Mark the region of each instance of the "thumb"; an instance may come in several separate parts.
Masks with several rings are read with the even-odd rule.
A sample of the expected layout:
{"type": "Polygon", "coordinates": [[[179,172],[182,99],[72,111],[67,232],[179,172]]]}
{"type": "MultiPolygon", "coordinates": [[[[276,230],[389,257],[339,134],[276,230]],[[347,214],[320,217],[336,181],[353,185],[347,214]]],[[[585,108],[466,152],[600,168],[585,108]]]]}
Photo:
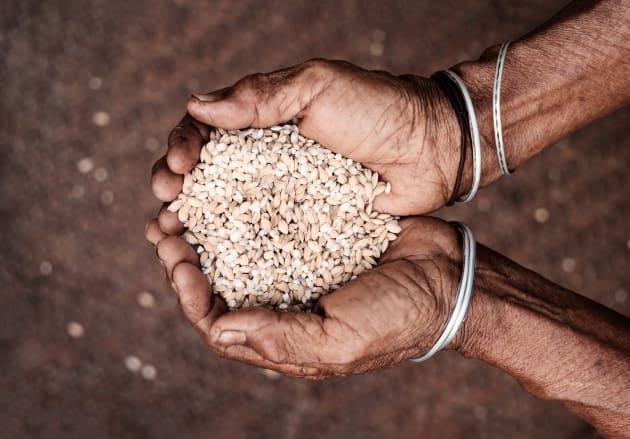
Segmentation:
{"type": "Polygon", "coordinates": [[[322,361],[327,362],[327,345],[333,344],[324,329],[324,319],[320,316],[313,313],[275,312],[269,309],[261,308],[254,308],[224,314],[215,322],[210,332],[210,342],[217,351],[225,353],[226,349],[232,346],[244,346],[253,350],[265,360],[277,364],[302,365],[319,365],[322,361]]]}
{"type": "Polygon", "coordinates": [[[317,67],[315,62],[307,62],[296,66],[266,74],[259,73],[247,76],[230,87],[207,94],[193,95],[189,98],[187,106],[188,112],[196,119],[205,124],[226,129],[241,129],[251,127],[267,127],[286,122],[297,117],[301,117],[310,104],[312,99],[324,85],[322,75],[316,74],[317,67]]]}

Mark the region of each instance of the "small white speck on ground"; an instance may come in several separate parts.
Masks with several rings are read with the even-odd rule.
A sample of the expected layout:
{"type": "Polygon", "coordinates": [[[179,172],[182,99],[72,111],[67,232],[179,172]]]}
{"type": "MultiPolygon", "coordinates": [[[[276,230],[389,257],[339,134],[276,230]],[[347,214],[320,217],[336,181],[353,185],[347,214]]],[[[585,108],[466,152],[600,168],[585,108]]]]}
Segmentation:
{"type": "Polygon", "coordinates": [[[483,197],[479,197],[477,201],[477,207],[480,212],[486,212],[490,211],[492,205],[491,201],[487,198],[483,197]]]}
{"type": "Polygon", "coordinates": [[[384,46],[382,43],[378,42],[374,42],[370,44],[369,51],[371,55],[376,56],[380,56],[383,54],[384,50],[384,46]]]}
{"type": "Polygon", "coordinates": [[[96,125],[100,127],[103,127],[109,124],[110,120],[110,115],[107,113],[103,111],[99,111],[95,113],[94,113],[92,117],[92,122],[96,125]]]}
{"type": "Polygon", "coordinates": [[[155,367],[151,364],[147,364],[143,366],[142,367],[140,371],[140,372],[143,378],[147,380],[151,380],[155,379],[157,375],[157,371],[155,367]]]}
{"type": "Polygon", "coordinates": [[[84,329],[83,325],[75,321],[70,321],[67,325],[66,329],[69,336],[73,338],[81,338],[84,334],[84,329]]]}
{"type": "Polygon", "coordinates": [[[386,32],[383,30],[378,28],[373,30],[372,35],[372,41],[378,43],[383,43],[386,37],[386,32]]]}
{"type": "Polygon", "coordinates": [[[113,203],[114,199],[114,193],[110,190],[106,190],[101,193],[100,197],[101,201],[104,205],[110,205],[113,203]]]}
{"type": "Polygon", "coordinates": [[[71,195],[73,198],[80,199],[84,196],[85,192],[85,189],[83,185],[74,184],[71,190],[71,195]]]}
{"type": "Polygon", "coordinates": [[[77,163],[77,167],[80,173],[85,174],[86,174],[90,172],[94,169],[94,164],[93,160],[89,157],[85,157],[80,159],[77,163]]]}
{"type": "Polygon", "coordinates": [[[108,174],[107,170],[103,167],[99,167],[95,169],[93,174],[95,179],[99,182],[103,182],[104,181],[108,178],[108,174]]]}
{"type": "Polygon", "coordinates": [[[625,302],[628,298],[628,293],[627,291],[623,289],[618,289],[620,290],[615,291],[614,296],[615,302],[620,303],[620,304],[625,302]]]}
{"type": "Polygon", "coordinates": [[[154,137],[150,137],[148,138],[147,138],[144,145],[145,149],[149,150],[150,151],[157,151],[160,145],[159,141],[155,138],[154,137]]]}
{"type": "Polygon", "coordinates": [[[53,271],[53,267],[52,264],[48,261],[41,261],[39,269],[41,274],[45,276],[51,275],[53,271]]]}
{"type": "Polygon", "coordinates": [[[263,375],[269,379],[274,380],[278,379],[281,375],[281,374],[275,371],[268,369],[261,369],[263,375]]]}
{"type": "Polygon", "coordinates": [[[133,372],[137,372],[141,369],[142,365],[141,361],[138,357],[133,355],[128,355],[130,356],[125,357],[124,364],[125,362],[125,366],[129,371],[133,372]]]}
{"type": "Polygon", "coordinates": [[[89,78],[88,84],[89,88],[93,90],[97,90],[101,88],[103,82],[101,78],[99,77],[94,76],[89,78]]]}
{"type": "Polygon", "coordinates": [[[576,263],[575,259],[571,258],[564,258],[562,261],[562,268],[564,272],[570,273],[574,272],[576,267],[576,263]]]}
{"type": "Polygon", "coordinates": [[[137,301],[140,306],[144,308],[150,308],[154,307],[155,303],[155,298],[153,294],[151,292],[147,291],[141,291],[138,295],[137,297],[137,301]]]}
{"type": "Polygon", "coordinates": [[[550,215],[549,211],[545,208],[537,208],[534,213],[534,217],[537,222],[542,224],[546,223],[549,219],[550,215]]]}

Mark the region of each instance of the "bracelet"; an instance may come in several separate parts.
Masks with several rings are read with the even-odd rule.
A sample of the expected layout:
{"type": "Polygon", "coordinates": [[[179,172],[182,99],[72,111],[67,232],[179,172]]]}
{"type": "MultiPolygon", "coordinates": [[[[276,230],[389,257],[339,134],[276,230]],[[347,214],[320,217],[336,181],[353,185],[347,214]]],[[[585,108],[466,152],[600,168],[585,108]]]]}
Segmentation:
{"type": "Polygon", "coordinates": [[[468,202],[472,200],[476,194],[481,180],[481,169],[482,165],[480,136],[475,111],[470,95],[464,82],[459,76],[450,70],[446,70],[445,72],[453,82],[455,82],[460,89],[465,103],[469,121],[469,127],[471,135],[472,145],[473,171],[473,180],[471,189],[469,193],[461,197],[459,201],[464,202],[468,202]]]}
{"type": "Polygon", "coordinates": [[[459,194],[468,146],[470,139],[470,133],[467,127],[469,126],[468,115],[465,107],[465,103],[457,86],[444,71],[439,71],[430,76],[437,84],[447,98],[456,115],[460,129],[461,146],[460,147],[460,156],[455,183],[453,190],[446,204],[448,206],[452,206],[457,199],[459,194]]]}
{"type": "Polygon", "coordinates": [[[507,41],[502,44],[498,55],[493,88],[493,117],[495,140],[496,147],[499,165],[503,175],[508,175],[512,172],[508,167],[505,155],[502,133],[502,129],[500,107],[500,95],[502,74],[508,47],[511,41],[507,41]]]}
{"type": "Polygon", "coordinates": [[[445,347],[452,341],[465,319],[472,295],[475,275],[476,246],[473,234],[471,230],[467,225],[457,222],[452,222],[462,234],[463,240],[463,265],[462,276],[458,288],[455,304],[450,318],[446,324],[440,336],[433,346],[428,351],[421,355],[410,360],[415,362],[421,362],[427,360],[437,352],[445,347]]]}
{"type": "MultiPolygon", "coordinates": [[[[472,186],[469,192],[458,199],[461,202],[468,202],[472,200],[476,194],[478,190],[481,178],[482,159],[481,154],[481,143],[476,115],[473,104],[466,86],[462,79],[455,73],[450,70],[436,72],[433,77],[440,75],[446,76],[450,81],[456,85],[459,90],[459,95],[463,102],[468,122],[468,131],[470,135],[472,145],[473,177],[472,186]]],[[[460,159],[460,166],[456,183],[461,179],[462,164],[460,159]]],[[[458,113],[457,108],[459,104],[451,98],[451,103],[458,113]]],[[[462,136],[462,147],[465,148],[464,138],[469,138],[466,136],[462,136]]]]}

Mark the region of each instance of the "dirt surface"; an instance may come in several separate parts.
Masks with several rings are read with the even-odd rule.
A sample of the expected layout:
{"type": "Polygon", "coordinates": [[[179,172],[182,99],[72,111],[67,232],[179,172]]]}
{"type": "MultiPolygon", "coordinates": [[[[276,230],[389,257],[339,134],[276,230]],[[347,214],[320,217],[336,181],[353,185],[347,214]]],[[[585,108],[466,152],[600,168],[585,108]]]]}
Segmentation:
{"type": "MultiPolygon", "coordinates": [[[[308,382],[266,374],[259,369],[214,358],[181,315],[152,250],[143,240],[144,225],[159,206],[148,186],[150,164],[163,153],[167,132],[182,116],[189,91],[206,91],[227,85],[246,73],[271,70],[317,56],[346,59],[366,67],[424,74],[476,56],[488,45],[522,34],[557,10],[565,1],[493,1],[318,2],[296,1],[189,2],[107,1],[76,2],[5,1],[0,8],[0,142],[3,159],[0,163],[2,236],[0,255],[0,437],[41,437],[392,438],[396,437],[565,438],[595,437],[594,430],[559,404],[537,400],[526,393],[513,379],[491,367],[447,351],[424,364],[405,364],[385,372],[326,382],[308,382]],[[125,366],[129,356],[136,356],[145,367],[144,376],[125,366]],[[95,168],[81,174],[78,163],[88,157],[95,168]],[[140,306],[138,296],[143,290],[151,293],[140,306]],[[374,42],[384,35],[382,47],[374,42]]],[[[577,133],[479,195],[475,202],[442,212],[443,216],[471,223],[479,240],[555,281],[629,315],[630,253],[630,139],[630,112],[627,108],[577,133]]]]}

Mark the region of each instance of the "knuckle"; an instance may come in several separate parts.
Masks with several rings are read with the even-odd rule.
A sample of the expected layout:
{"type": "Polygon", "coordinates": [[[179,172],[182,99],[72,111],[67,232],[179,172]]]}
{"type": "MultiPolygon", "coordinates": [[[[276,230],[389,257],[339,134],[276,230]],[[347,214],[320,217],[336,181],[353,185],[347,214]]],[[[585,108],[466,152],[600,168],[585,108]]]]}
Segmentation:
{"type": "Polygon", "coordinates": [[[329,74],[332,70],[334,63],[328,60],[320,58],[313,58],[308,60],[302,64],[304,71],[311,73],[318,74],[329,74]]]}
{"type": "Polygon", "coordinates": [[[243,97],[250,97],[260,92],[265,89],[268,82],[267,79],[267,75],[259,72],[243,77],[235,86],[235,93],[243,97]]]}
{"type": "Polygon", "coordinates": [[[168,168],[171,172],[178,173],[184,172],[190,169],[197,163],[198,159],[198,152],[192,152],[192,150],[189,154],[181,153],[182,152],[174,153],[172,152],[168,154],[167,159],[168,168]]]}
{"type": "Polygon", "coordinates": [[[178,125],[170,131],[167,143],[169,147],[171,147],[182,142],[186,132],[185,128],[181,125],[178,125]]]}
{"type": "Polygon", "coordinates": [[[175,236],[167,236],[158,243],[157,248],[157,254],[160,259],[164,259],[164,257],[170,254],[176,247],[178,243],[178,238],[175,236]]]}
{"type": "Polygon", "coordinates": [[[169,149],[176,147],[192,148],[192,145],[197,145],[201,146],[201,140],[202,140],[200,132],[198,128],[190,122],[182,122],[181,124],[171,130],[169,134],[167,144],[169,149]]]}

